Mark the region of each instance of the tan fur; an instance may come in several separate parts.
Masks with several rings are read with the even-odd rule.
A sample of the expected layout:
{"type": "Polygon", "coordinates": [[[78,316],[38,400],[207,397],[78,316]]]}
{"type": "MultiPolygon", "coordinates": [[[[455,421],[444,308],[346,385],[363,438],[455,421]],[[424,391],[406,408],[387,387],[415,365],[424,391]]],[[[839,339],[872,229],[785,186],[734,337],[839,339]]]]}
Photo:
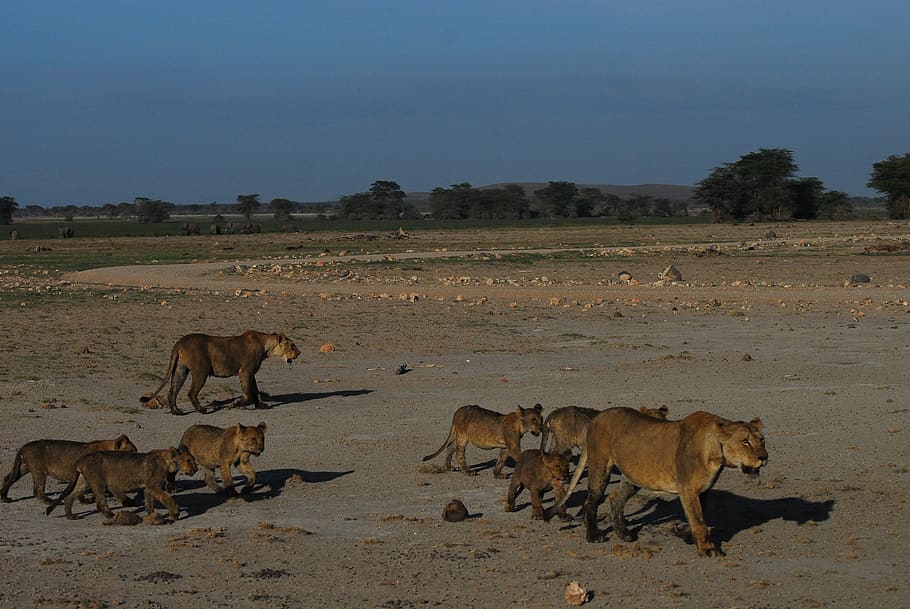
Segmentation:
{"type": "Polygon", "coordinates": [[[106,495],[108,491],[125,506],[130,506],[134,503],[126,494],[131,491],[142,489],[144,493],[146,513],[153,514],[156,500],[166,507],[172,520],[176,520],[179,513],[176,503],[164,489],[169,473],[181,472],[188,475],[194,474],[197,470],[196,464],[191,454],[184,448],[171,448],[144,453],[137,453],[102,451],[91,453],[80,458],[76,463],[75,469],[77,474],[60,496],[45,509],[48,515],[63,501],[67,518],[73,519],[72,506],[75,498],[89,489],[94,493],[98,509],[109,518],[113,518],[114,514],[107,504],[106,495]]]}
{"type": "Polygon", "coordinates": [[[12,468],[5,477],[0,492],[0,501],[9,502],[8,492],[11,486],[27,473],[32,473],[34,496],[46,503],[53,502],[46,494],[46,478],[49,476],[61,482],[70,482],[75,476],[75,463],[81,457],[89,453],[101,450],[134,452],[138,449],[125,434],[114,439],[80,442],[65,440],[39,440],[28,442],[17,451],[12,468]]]}
{"type": "Polygon", "coordinates": [[[232,405],[236,407],[254,404],[256,408],[265,408],[254,376],[264,360],[270,357],[283,358],[289,364],[300,355],[299,349],[284,333],[270,334],[249,330],[238,336],[213,336],[202,334],[188,334],[179,339],[172,350],[167,370],[161,384],[154,392],[139,399],[144,403],[153,399],[170,380],[168,403],[172,414],[182,414],[177,405],[177,396],[188,375],[192,375],[191,387],[188,392],[188,397],[197,411],[204,413],[205,409],[198,400],[198,395],[210,375],[221,378],[239,375],[243,396],[232,405]]]}
{"type": "Polygon", "coordinates": [[[465,447],[469,442],[480,449],[501,448],[500,454],[493,471],[495,478],[505,478],[501,471],[506,461],[510,456],[517,462],[521,454],[520,443],[522,435],[527,432],[538,435],[542,429],[541,405],[537,404],[531,408],[517,407],[516,411],[507,414],[503,414],[474,405],[461,406],[454,414],[449,434],[443,445],[434,453],[423,457],[423,461],[430,460],[446,449],[445,468],[447,472],[452,470],[452,458],[454,454],[460,468],[466,475],[477,475],[467,467],[465,459],[465,447]]]}
{"type": "MultiPolygon", "coordinates": [[[[575,406],[567,406],[555,410],[546,417],[541,436],[541,451],[565,455],[569,458],[574,448],[583,449],[588,426],[595,416],[602,411],[575,406]],[[551,449],[547,450],[547,443],[551,434],[553,440],[551,449]]],[[[668,408],[665,406],[655,409],[642,406],[639,411],[646,415],[661,419],[667,419],[668,408]]]]}
{"type": "Polygon", "coordinates": [[[230,466],[236,466],[248,479],[244,491],[252,490],[256,482],[256,474],[250,463],[250,455],[259,455],[264,451],[266,424],[263,422],[254,427],[238,424],[227,429],[209,425],[193,425],[186,430],[181,439],[181,446],[186,447],[196,460],[197,465],[205,470],[205,482],[212,490],[230,495],[234,493],[234,484],[230,466]],[[223,488],[216,483],[214,473],[220,467],[223,488]]]}
{"type": "Polygon", "coordinates": [[[573,406],[567,406],[556,409],[547,416],[544,422],[541,437],[540,451],[563,455],[570,458],[573,448],[583,449],[587,428],[590,422],[600,411],[595,409],[573,406]],[[552,437],[552,446],[548,448],[548,441],[552,437]]]}
{"type": "Polygon", "coordinates": [[[624,540],[631,540],[623,512],[625,502],[642,488],[660,492],[678,494],[700,556],[715,556],[723,554],[710,538],[699,496],[711,488],[724,467],[740,467],[751,474],[767,462],[761,421],[757,418],[748,423],[740,421],[734,422],[706,412],[696,412],[679,421],[667,421],[656,419],[629,408],[611,408],[598,415],[589,426],[585,447],[567,491],[567,497],[572,493],[587,463],[588,467],[588,494],[584,506],[587,541],[603,540],[603,532],[597,529],[597,510],[614,466],[623,474],[624,481],[610,496],[610,514],[616,534],[624,540]]]}
{"type": "Polygon", "coordinates": [[[541,496],[543,492],[552,488],[555,494],[556,508],[557,513],[561,519],[566,520],[572,519],[566,513],[563,499],[565,495],[564,481],[568,474],[569,463],[567,458],[562,454],[553,453],[549,454],[536,449],[530,449],[522,452],[513,473],[506,499],[505,511],[510,512],[514,510],[515,499],[523,487],[528,489],[531,495],[532,511],[532,519],[538,519],[549,520],[551,515],[549,509],[546,514],[542,509],[541,496]]]}

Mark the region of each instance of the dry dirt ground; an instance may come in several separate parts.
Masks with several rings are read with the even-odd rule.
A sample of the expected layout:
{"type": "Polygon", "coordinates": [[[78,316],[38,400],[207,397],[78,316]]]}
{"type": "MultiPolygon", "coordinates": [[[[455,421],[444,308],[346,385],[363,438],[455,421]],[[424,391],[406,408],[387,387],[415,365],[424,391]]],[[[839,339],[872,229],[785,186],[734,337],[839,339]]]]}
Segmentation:
{"type": "MultiPolygon", "coordinates": [[[[13,485],[10,504],[2,504],[0,607],[367,607],[565,607],[564,589],[574,579],[591,592],[590,607],[910,607],[908,532],[910,391],[910,224],[841,225],[785,224],[776,240],[762,240],[763,227],[648,230],[647,248],[573,250],[571,233],[526,241],[546,254],[513,253],[462,233],[451,235],[451,247],[422,252],[419,234],[379,264],[331,250],[327,256],[90,271],[62,276],[25,273],[1,264],[0,468],[5,475],[20,444],[37,438],[93,439],[127,433],[142,451],[174,445],[189,424],[268,423],[266,451],[253,461],[261,486],[251,495],[229,500],[209,492],[198,476],[179,479],[180,520],[164,526],[107,527],[92,505],[80,507],[81,521],[44,515],[44,506],[32,498],[30,477],[13,485]],[[532,521],[528,493],[520,494],[514,514],[502,510],[508,482],[491,476],[495,452],[467,448],[467,461],[480,471],[476,477],[438,471],[443,459],[420,462],[443,443],[454,409],[470,402],[503,411],[538,402],[550,410],[570,404],[592,407],[668,405],[672,419],[703,409],[733,419],[763,418],[770,460],[758,481],[728,469],[705,498],[708,522],[727,557],[698,559],[694,546],[670,533],[683,516],[675,498],[643,492],[627,506],[638,542],[585,543],[583,522],[532,521]],[[236,334],[248,328],[288,333],[304,353],[292,367],[268,360],[257,377],[275,408],[259,411],[228,409],[180,417],[141,407],[137,398],[158,385],[172,343],[184,333],[236,334]],[[462,498],[471,515],[465,522],[447,523],[439,515],[452,497],[462,498]],[[657,282],[657,274],[671,262],[683,273],[680,282],[657,282]],[[849,284],[854,274],[869,274],[870,283],[849,284]],[[631,285],[615,279],[621,269],[633,274],[631,285]]],[[[209,379],[202,400],[221,407],[240,392],[237,379],[209,379]]],[[[629,239],[627,231],[603,234],[603,244],[629,239]]],[[[570,500],[573,514],[584,499],[583,487],[570,500]]],[[[0,255],[25,247],[3,242],[0,255]]]]}

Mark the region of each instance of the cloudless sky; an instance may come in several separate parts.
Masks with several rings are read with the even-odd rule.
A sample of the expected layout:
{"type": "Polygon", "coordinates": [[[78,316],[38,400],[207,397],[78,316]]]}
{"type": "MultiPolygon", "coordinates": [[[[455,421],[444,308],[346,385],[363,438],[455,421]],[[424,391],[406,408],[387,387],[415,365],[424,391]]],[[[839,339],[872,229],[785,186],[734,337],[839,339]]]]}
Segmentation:
{"type": "Polygon", "coordinates": [[[395,180],[408,192],[460,183],[565,180],[581,183],[697,183],[714,167],[762,147],[792,149],[802,176],[817,176],[830,188],[864,196],[872,163],[910,150],[910,3],[905,0],[754,1],[718,0],[613,2],[609,1],[474,0],[244,1],[25,1],[0,4],[0,195],[14,196],[20,205],[101,204],[144,196],[180,203],[232,201],[243,192],[302,201],[328,200],[367,189],[375,179],[395,180]]]}

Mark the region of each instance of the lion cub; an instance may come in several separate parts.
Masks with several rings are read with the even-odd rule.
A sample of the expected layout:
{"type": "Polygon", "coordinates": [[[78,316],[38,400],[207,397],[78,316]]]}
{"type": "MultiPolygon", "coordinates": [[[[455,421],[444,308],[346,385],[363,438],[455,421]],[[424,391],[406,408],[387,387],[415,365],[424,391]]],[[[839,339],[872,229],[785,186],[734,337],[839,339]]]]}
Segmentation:
{"type": "Polygon", "coordinates": [[[261,455],[265,446],[264,434],[267,429],[266,423],[262,422],[255,427],[238,424],[227,429],[210,425],[193,425],[184,432],[180,442],[181,447],[186,447],[195,459],[197,464],[205,470],[205,481],[207,486],[216,492],[222,492],[227,495],[235,494],[233,477],[231,473],[231,465],[236,467],[247,477],[247,483],[243,491],[247,492],[252,490],[256,482],[256,474],[250,463],[250,455],[261,455]],[[214,471],[220,467],[223,489],[215,481],[214,471]]]}
{"type": "Polygon", "coordinates": [[[169,473],[181,472],[190,476],[198,470],[191,454],[184,448],[172,448],[152,451],[145,453],[134,453],[103,451],[91,453],[80,458],[75,465],[76,476],[60,496],[47,507],[46,514],[50,514],[63,501],[67,518],[75,519],[72,509],[73,501],[90,488],[95,496],[98,509],[109,518],[113,518],[114,514],[107,504],[106,494],[109,490],[124,506],[132,506],[134,501],[126,495],[130,491],[143,489],[147,514],[153,514],[156,500],[166,507],[172,520],[176,520],[179,513],[178,507],[173,499],[164,489],[169,473]]]}
{"type": "Polygon", "coordinates": [[[529,432],[536,436],[540,433],[542,426],[542,407],[540,403],[531,408],[518,407],[514,412],[503,414],[474,405],[461,406],[454,414],[449,434],[443,445],[435,452],[422,458],[424,462],[430,460],[446,449],[445,468],[447,472],[452,470],[451,460],[454,454],[461,470],[468,475],[477,475],[467,467],[465,459],[465,447],[469,442],[479,448],[484,449],[501,448],[500,454],[493,471],[495,478],[505,478],[501,471],[509,455],[517,462],[521,454],[520,443],[523,434],[529,432]]]}
{"type": "Polygon", "coordinates": [[[61,482],[70,482],[75,476],[75,463],[81,457],[89,453],[102,450],[113,451],[136,452],[137,448],[125,434],[114,439],[85,442],[45,439],[28,442],[17,451],[12,468],[5,477],[0,492],[0,501],[9,502],[8,492],[11,486],[27,473],[31,473],[35,497],[47,503],[53,502],[46,494],[46,478],[49,476],[61,482]]]}
{"type": "Polygon", "coordinates": [[[555,505],[558,516],[563,520],[572,520],[566,512],[565,503],[560,504],[562,499],[565,495],[564,481],[568,475],[569,463],[567,458],[562,454],[553,453],[549,454],[543,452],[538,449],[529,449],[522,452],[516,464],[515,470],[512,476],[506,500],[505,511],[509,512],[514,511],[516,497],[521,492],[522,488],[527,488],[531,494],[532,514],[532,519],[548,521],[552,515],[552,507],[545,512],[542,510],[541,497],[543,492],[552,488],[555,494],[555,505]]]}

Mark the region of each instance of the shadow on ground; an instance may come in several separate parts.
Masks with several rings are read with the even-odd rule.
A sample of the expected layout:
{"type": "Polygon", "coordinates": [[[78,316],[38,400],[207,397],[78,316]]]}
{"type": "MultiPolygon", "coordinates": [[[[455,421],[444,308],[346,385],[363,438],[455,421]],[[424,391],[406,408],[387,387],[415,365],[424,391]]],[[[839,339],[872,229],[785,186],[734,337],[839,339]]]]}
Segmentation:
{"type": "MultiPolygon", "coordinates": [[[[740,532],[779,519],[803,525],[809,522],[822,522],[828,520],[834,508],[835,500],[813,502],[797,497],[785,497],[774,499],[760,499],[741,496],[728,491],[712,490],[702,495],[702,503],[706,521],[711,531],[712,540],[719,543],[727,542],[740,532]]],[[[636,511],[626,513],[630,532],[636,537],[643,528],[667,525],[670,532],[684,539],[688,543],[693,543],[686,518],[678,499],[652,498],[636,511]]],[[[577,523],[568,528],[584,525],[577,523]]],[[[600,514],[605,512],[602,504],[600,514]]],[[[582,501],[586,492],[581,492],[582,501]]]]}

